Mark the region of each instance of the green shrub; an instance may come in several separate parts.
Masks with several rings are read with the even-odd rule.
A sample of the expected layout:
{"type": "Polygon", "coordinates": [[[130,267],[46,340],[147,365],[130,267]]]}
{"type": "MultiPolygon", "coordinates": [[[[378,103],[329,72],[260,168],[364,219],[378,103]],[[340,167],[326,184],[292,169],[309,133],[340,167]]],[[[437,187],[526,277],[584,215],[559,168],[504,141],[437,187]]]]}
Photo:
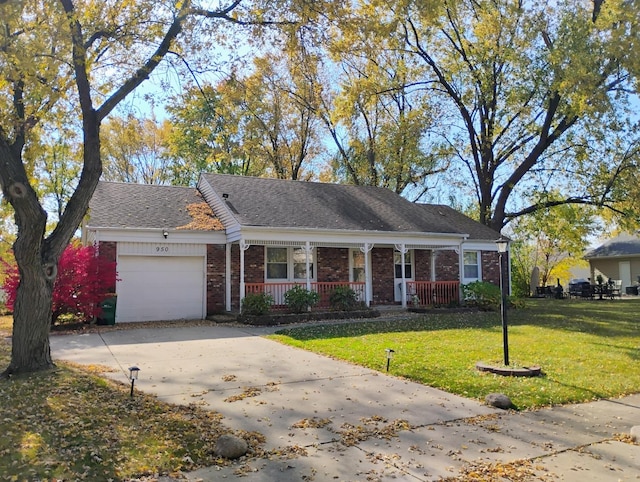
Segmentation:
{"type": "Polygon", "coordinates": [[[299,285],[296,285],[284,294],[284,302],[293,313],[302,313],[307,311],[318,303],[320,298],[319,294],[317,292],[308,290],[299,285]]]}
{"type": "Polygon", "coordinates": [[[348,286],[338,286],[331,292],[329,300],[332,309],[342,311],[351,311],[357,308],[359,305],[356,292],[348,286]]]}
{"type": "Polygon", "coordinates": [[[245,296],[242,302],[241,313],[247,315],[263,315],[269,313],[274,300],[270,294],[266,293],[250,293],[245,296]]]}
{"type": "Polygon", "coordinates": [[[477,281],[462,285],[463,295],[466,303],[475,305],[484,310],[492,310],[500,308],[501,298],[501,292],[499,287],[491,283],[480,281],[477,281]]]}

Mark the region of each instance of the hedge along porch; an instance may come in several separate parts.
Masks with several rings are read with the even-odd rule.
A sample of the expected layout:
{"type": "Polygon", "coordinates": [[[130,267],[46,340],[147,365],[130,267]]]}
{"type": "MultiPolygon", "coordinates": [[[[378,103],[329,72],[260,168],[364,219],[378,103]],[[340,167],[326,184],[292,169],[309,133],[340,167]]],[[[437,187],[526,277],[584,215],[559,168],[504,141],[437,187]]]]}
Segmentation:
{"type": "Polygon", "coordinates": [[[116,260],[120,280],[115,288],[118,298],[117,321],[140,321],[144,319],[173,319],[205,316],[218,312],[239,310],[244,295],[251,292],[270,291],[280,303],[285,291],[296,284],[321,292],[324,302],[335,286],[348,284],[368,305],[397,303],[404,306],[418,298],[422,304],[447,304],[460,296],[460,284],[482,279],[498,284],[499,274],[495,241],[499,234],[446,206],[415,204],[383,188],[315,183],[212,174],[202,174],[197,188],[101,182],[94,196],[83,230],[85,242],[99,243],[101,254],[116,260]]]}

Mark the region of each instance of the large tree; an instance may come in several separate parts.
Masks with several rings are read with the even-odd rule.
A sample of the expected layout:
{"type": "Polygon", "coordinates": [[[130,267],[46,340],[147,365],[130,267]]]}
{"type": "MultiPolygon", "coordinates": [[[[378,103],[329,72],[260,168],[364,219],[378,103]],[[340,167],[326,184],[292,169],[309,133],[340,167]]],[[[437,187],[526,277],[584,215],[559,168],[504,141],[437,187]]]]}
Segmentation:
{"type": "Polygon", "coordinates": [[[121,117],[112,117],[103,124],[101,131],[101,144],[104,169],[103,179],[110,181],[129,182],[151,184],[161,184],[168,183],[170,179],[169,158],[166,146],[166,140],[168,136],[168,124],[159,122],[152,114],[148,117],[139,116],[130,113],[121,117]]]}
{"type": "Polygon", "coordinates": [[[318,121],[309,100],[311,87],[303,76],[297,75],[296,66],[286,51],[265,53],[255,57],[246,72],[238,68],[225,79],[214,85],[197,85],[175,99],[169,107],[172,126],[169,142],[170,151],[178,162],[173,167],[175,178],[180,184],[187,184],[195,181],[200,172],[206,170],[216,172],[246,175],[264,175],[284,179],[310,179],[323,149],[319,140],[318,121]]]}
{"type": "Polygon", "coordinates": [[[431,138],[434,124],[441,115],[439,108],[425,89],[415,86],[415,79],[420,77],[424,70],[414,57],[398,48],[398,41],[386,35],[372,36],[353,27],[353,23],[359,24],[361,19],[352,19],[345,22],[340,34],[327,41],[330,59],[319,59],[317,68],[332,66],[338,76],[336,85],[332,87],[331,82],[325,82],[319,95],[324,95],[322,101],[316,100],[322,118],[331,134],[337,148],[332,165],[338,179],[357,185],[368,185],[384,187],[418,200],[425,192],[424,186],[428,177],[446,170],[447,162],[440,145],[431,138]],[[321,110],[325,105],[326,113],[321,110]]]}
{"type": "MultiPolygon", "coordinates": [[[[498,230],[515,217],[563,203],[581,203],[616,208],[616,190],[594,192],[601,166],[613,160],[580,155],[591,128],[597,128],[602,135],[607,132],[619,133],[625,124],[619,120],[634,116],[628,100],[632,98],[638,61],[634,51],[639,33],[640,9],[637,0],[609,0],[592,4],[583,1],[535,2],[500,0],[450,0],[434,2],[403,1],[392,4],[372,0],[359,3],[356,13],[360,18],[369,17],[372,21],[358,24],[367,35],[380,38],[380,46],[392,37],[402,41],[401,51],[412,55],[425,66],[424,75],[416,81],[448,107],[439,121],[441,134],[456,152],[451,160],[454,168],[446,174],[456,192],[474,197],[478,205],[480,221],[498,230]],[[544,185],[561,187],[563,197],[534,204],[522,204],[523,195],[544,185]]],[[[371,52],[362,52],[372,58],[371,52]]]]}
{"type": "Polygon", "coordinates": [[[278,14],[280,23],[293,24],[298,15],[308,20],[312,13],[304,10],[306,2],[245,2],[233,0],[215,10],[207,10],[188,0],[173,4],[153,2],[101,2],[89,0],[60,0],[56,2],[0,2],[0,74],[0,183],[3,197],[14,209],[17,234],[13,249],[20,273],[20,283],[15,302],[11,361],[3,375],[48,369],[53,366],[48,337],[51,315],[52,290],[59,258],[80,224],[102,172],[100,126],[113,109],[154,72],[170,52],[184,60],[184,52],[176,42],[183,28],[210,39],[221,30],[219,22],[216,29],[210,24],[217,20],[237,26],[275,23],[268,17],[278,14]],[[29,161],[30,142],[35,126],[52,122],[64,102],[75,106],[81,124],[82,170],[75,189],[52,232],[46,230],[47,214],[32,184],[29,161]],[[190,23],[197,16],[202,21],[190,23]]]}

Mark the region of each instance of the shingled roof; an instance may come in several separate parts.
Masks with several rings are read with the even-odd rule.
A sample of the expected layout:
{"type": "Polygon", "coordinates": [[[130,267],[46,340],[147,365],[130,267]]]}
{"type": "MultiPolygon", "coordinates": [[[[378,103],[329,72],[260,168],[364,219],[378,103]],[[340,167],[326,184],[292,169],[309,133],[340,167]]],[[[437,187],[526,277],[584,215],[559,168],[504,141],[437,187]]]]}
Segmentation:
{"type": "Polygon", "coordinates": [[[460,233],[464,233],[469,235],[469,240],[473,240],[494,241],[500,238],[501,234],[489,227],[465,215],[446,205],[432,204],[417,204],[423,208],[440,216],[460,233]]]}
{"type": "MultiPolygon", "coordinates": [[[[106,228],[149,228],[188,229],[203,230],[207,229],[200,220],[190,214],[196,212],[192,207],[205,202],[195,188],[189,187],[158,185],[150,185],[100,181],[90,203],[88,226],[106,228]]],[[[213,230],[222,229],[222,225],[214,223],[207,228],[213,230]]]]}
{"type": "Polygon", "coordinates": [[[496,239],[499,235],[491,230],[491,234],[487,234],[487,228],[446,206],[431,206],[412,203],[385,188],[296,181],[217,174],[202,174],[203,178],[219,197],[226,199],[227,205],[240,225],[278,228],[293,227],[300,228],[369,231],[456,234],[469,234],[478,235],[478,239],[496,239]]]}
{"type": "Polygon", "coordinates": [[[604,244],[588,252],[585,256],[586,259],[597,258],[616,257],[635,256],[640,256],[640,237],[625,233],[605,242],[604,244]]]}

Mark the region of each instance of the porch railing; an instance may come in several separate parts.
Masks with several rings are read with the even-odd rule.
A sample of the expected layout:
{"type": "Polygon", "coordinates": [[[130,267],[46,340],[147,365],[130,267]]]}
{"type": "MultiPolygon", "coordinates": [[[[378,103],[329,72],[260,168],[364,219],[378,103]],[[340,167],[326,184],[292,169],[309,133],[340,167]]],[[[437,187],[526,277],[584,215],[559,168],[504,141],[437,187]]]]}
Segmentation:
{"type": "Polygon", "coordinates": [[[406,281],[407,287],[407,306],[415,305],[422,306],[448,306],[452,304],[458,304],[460,301],[460,281],[406,281]]]}
{"type": "MultiPolygon", "coordinates": [[[[296,286],[301,286],[306,288],[306,282],[282,282],[280,283],[245,283],[245,295],[256,293],[269,293],[273,298],[274,302],[272,306],[272,310],[282,310],[286,309],[284,298],[285,293],[296,286]]],[[[319,292],[320,298],[317,308],[330,308],[330,296],[337,286],[346,286],[350,288],[356,293],[358,301],[365,301],[365,282],[311,282],[311,291],[319,292]]]]}

